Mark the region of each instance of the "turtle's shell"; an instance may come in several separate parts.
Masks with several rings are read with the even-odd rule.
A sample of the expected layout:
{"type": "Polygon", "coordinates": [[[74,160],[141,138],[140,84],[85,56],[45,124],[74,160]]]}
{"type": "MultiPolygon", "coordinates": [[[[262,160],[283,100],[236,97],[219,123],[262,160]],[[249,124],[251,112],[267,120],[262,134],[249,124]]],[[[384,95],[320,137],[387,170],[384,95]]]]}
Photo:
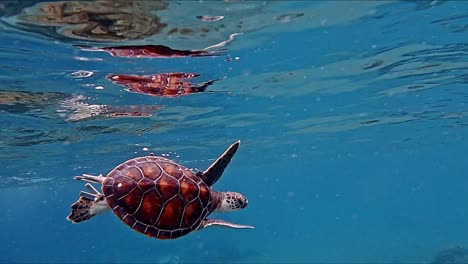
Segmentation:
{"type": "Polygon", "coordinates": [[[102,190],[110,207],[117,216],[133,229],[149,236],[161,239],[173,239],[187,234],[195,230],[210,211],[212,200],[210,188],[191,170],[168,159],[156,156],[147,156],[129,160],[119,165],[108,174],[102,185],[102,190]]]}

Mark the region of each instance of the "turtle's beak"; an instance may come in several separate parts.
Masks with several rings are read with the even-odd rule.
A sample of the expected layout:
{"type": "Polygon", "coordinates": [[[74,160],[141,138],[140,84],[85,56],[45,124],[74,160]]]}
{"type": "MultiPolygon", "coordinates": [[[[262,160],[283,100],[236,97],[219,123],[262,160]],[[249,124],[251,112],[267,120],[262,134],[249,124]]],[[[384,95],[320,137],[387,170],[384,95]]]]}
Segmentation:
{"type": "Polygon", "coordinates": [[[241,200],[243,200],[240,205],[240,208],[245,208],[247,206],[248,202],[248,201],[244,196],[243,199],[241,200]]]}
{"type": "Polygon", "coordinates": [[[248,202],[248,200],[246,200],[245,203],[244,202],[241,206],[241,208],[245,208],[247,206],[248,202]]]}

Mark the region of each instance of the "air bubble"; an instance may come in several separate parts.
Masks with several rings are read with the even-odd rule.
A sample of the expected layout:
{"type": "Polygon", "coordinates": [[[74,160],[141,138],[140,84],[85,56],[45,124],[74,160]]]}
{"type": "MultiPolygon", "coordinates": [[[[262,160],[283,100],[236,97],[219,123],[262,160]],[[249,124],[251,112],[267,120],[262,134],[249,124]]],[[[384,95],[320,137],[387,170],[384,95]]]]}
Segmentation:
{"type": "Polygon", "coordinates": [[[79,70],[74,72],[67,75],[73,78],[86,78],[91,76],[95,73],[91,71],[79,70]]]}

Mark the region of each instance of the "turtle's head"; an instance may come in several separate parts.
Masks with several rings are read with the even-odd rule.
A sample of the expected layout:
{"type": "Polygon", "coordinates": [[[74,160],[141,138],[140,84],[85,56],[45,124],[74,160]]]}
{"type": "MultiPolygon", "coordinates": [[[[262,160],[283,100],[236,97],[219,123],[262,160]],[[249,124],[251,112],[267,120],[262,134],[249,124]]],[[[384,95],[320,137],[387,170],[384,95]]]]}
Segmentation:
{"type": "Polygon", "coordinates": [[[235,211],[244,208],[247,206],[248,202],[247,198],[241,194],[236,192],[222,192],[224,193],[220,193],[221,199],[219,204],[215,211],[219,211],[224,212],[235,211]]]}

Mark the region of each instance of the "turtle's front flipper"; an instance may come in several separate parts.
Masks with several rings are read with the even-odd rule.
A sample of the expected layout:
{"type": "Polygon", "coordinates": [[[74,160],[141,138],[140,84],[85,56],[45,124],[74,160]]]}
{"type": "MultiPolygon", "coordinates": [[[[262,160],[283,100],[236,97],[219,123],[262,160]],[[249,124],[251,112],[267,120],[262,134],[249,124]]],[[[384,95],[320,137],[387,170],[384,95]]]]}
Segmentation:
{"type": "Polygon", "coordinates": [[[240,141],[237,141],[228,148],[211,166],[202,173],[200,171],[197,175],[202,178],[203,181],[209,186],[211,186],[218,181],[218,180],[221,176],[235,154],[240,144],[240,141]]]}
{"type": "Polygon", "coordinates": [[[200,229],[211,226],[222,226],[231,228],[242,229],[250,229],[254,228],[253,226],[241,225],[228,222],[222,220],[214,219],[206,219],[202,221],[202,222],[199,229],[200,229]]]}

